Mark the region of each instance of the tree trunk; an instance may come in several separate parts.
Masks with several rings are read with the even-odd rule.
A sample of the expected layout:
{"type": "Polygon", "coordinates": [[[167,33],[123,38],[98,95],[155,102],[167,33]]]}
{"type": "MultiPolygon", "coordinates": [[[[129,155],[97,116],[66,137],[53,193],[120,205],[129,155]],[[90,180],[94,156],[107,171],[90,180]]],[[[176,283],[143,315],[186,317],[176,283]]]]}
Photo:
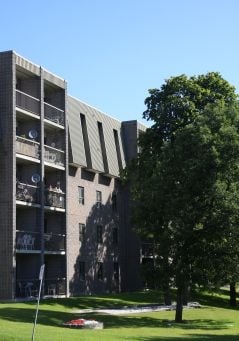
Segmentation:
{"type": "Polygon", "coordinates": [[[230,284],[230,306],[232,307],[236,307],[236,284],[237,283],[233,282],[231,283],[230,284]]]}
{"type": "Polygon", "coordinates": [[[183,292],[182,287],[178,287],[177,290],[177,296],[176,309],[175,318],[175,322],[180,323],[184,322],[183,321],[182,317],[183,315],[183,302],[182,297],[183,292]]]}

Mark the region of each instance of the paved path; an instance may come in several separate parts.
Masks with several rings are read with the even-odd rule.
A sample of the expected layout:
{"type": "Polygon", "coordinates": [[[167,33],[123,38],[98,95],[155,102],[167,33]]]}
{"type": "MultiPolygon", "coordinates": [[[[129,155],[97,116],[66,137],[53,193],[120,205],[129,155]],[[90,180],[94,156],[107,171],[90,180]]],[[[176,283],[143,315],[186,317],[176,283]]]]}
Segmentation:
{"type": "MultiPolygon", "coordinates": [[[[155,305],[141,306],[143,307],[137,306],[127,307],[123,308],[111,309],[88,309],[74,310],[74,313],[93,313],[91,312],[103,313],[113,315],[122,315],[126,314],[151,312],[175,310],[176,308],[176,304],[173,304],[168,306],[164,305],[155,305]]],[[[201,305],[197,302],[192,302],[183,308],[201,308],[201,305]]]]}

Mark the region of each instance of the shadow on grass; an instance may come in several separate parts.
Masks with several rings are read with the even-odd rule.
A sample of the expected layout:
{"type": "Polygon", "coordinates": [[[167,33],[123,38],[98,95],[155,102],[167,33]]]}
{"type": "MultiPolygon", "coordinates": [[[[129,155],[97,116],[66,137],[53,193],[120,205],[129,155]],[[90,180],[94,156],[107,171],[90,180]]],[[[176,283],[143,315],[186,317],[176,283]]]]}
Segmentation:
{"type": "MultiPolygon", "coordinates": [[[[62,306],[62,309],[85,309],[89,308],[93,309],[108,308],[121,308],[127,306],[137,305],[158,304],[163,304],[162,292],[154,290],[144,291],[146,292],[141,291],[132,293],[122,293],[110,295],[92,296],[81,296],[68,298],[54,299],[45,299],[41,301],[41,306],[53,306],[62,306]]],[[[190,301],[197,301],[203,305],[223,308],[234,309],[239,309],[239,307],[233,308],[229,306],[229,291],[225,289],[220,289],[213,293],[197,290],[199,291],[194,291],[191,295],[190,301]]],[[[172,289],[172,300],[175,301],[176,291],[172,289]]],[[[26,302],[30,305],[35,305],[35,302],[26,302]]]]}
{"type": "MultiPolygon", "coordinates": [[[[219,321],[207,319],[188,320],[181,324],[174,323],[173,321],[161,319],[154,317],[134,315],[135,316],[119,316],[104,314],[93,313],[83,314],[73,314],[69,312],[65,312],[43,309],[45,310],[39,310],[38,323],[39,324],[57,327],[62,327],[62,323],[74,319],[82,318],[89,319],[95,319],[104,323],[104,327],[108,329],[111,328],[143,328],[141,327],[150,328],[177,328],[189,330],[190,329],[215,330],[228,329],[231,322],[224,320],[219,321]]],[[[2,320],[18,322],[31,323],[34,321],[35,312],[33,309],[21,308],[11,308],[7,307],[0,310],[1,318],[2,320]]]]}
{"type": "Polygon", "coordinates": [[[227,290],[220,289],[215,293],[205,292],[201,291],[195,292],[192,294],[193,300],[197,301],[201,304],[207,306],[209,306],[221,308],[233,310],[239,310],[239,307],[231,307],[229,304],[229,294],[227,290]],[[223,296],[218,296],[220,295],[225,295],[223,296]]]}
{"type": "MultiPolygon", "coordinates": [[[[223,288],[219,288],[221,289],[214,290],[219,294],[220,294],[228,296],[228,300],[229,298],[229,289],[223,288]]],[[[239,292],[236,292],[236,298],[239,299],[239,292]]]]}
{"type": "Polygon", "coordinates": [[[166,336],[160,337],[149,337],[135,338],[131,338],[131,341],[177,341],[187,340],[200,341],[204,340],[209,341],[238,341],[238,335],[210,335],[202,334],[200,335],[184,335],[182,339],[182,337],[164,337],[166,336]]]}
{"type": "MultiPolygon", "coordinates": [[[[34,309],[22,308],[3,308],[1,309],[0,310],[0,319],[2,320],[14,322],[25,323],[33,323],[35,318],[35,311],[34,309]]],[[[64,322],[72,319],[73,315],[69,312],[63,312],[48,310],[41,310],[40,308],[38,315],[38,323],[44,325],[54,326],[58,326],[62,324],[64,322]]]]}
{"type": "Polygon", "coordinates": [[[55,299],[51,299],[43,300],[41,304],[44,304],[45,301],[47,305],[51,305],[58,304],[63,306],[66,308],[75,309],[73,308],[84,309],[91,308],[95,309],[106,308],[121,308],[125,306],[131,305],[144,304],[163,304],[163,300],[162,293],[158,291],[154,291],[146,292],[138,291],[140,292],[126,293],[122,293],[110,295],[92,296],[80,296],[68,298],[55,299]]]}
{"type": "Polygon", "coordinates": [[[206,319],[188,320],[183,323],[175,323],[174,321],[166,319],[160,319],[152,317],[144,316],[118,316],[102,314],[97,314],[92,313],[88,314],[81,315],[82,318],[89,319],[95,319],[104,322],[105,328],[140,328],[144,327],[149,328],[177,328],[186,330],[189,329],[214,330],[218,330],[225,329],[229,328],[233,322],[226,320],[222,320],[218,321],[214,320],[206,319]]]}

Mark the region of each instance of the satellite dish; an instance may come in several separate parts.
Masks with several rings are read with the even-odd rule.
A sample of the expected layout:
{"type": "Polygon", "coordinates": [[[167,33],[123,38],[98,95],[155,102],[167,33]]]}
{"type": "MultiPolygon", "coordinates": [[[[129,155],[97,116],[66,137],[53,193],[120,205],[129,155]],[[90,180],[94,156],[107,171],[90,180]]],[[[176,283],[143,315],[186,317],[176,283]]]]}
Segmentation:
{"type": "Polygon", "coordinates": [[[52,145],[50,146],[54,148],[56,144],[54,143],[56,142],[52,142],[51,144],[52,145]]]}
{"type": "Polygon", "coordinates": [[[38,183],[40,180],[40,175],[36,173],[32,175],[31,179],[33,183],[38,183]]]}
{"type": "Polygon", "coordinates": [[[30,138],[34,139],[37,138],[38,134],[36,130],[35,129],[31,129],[33,130],[30,130],[28,134],[30,138]]]}

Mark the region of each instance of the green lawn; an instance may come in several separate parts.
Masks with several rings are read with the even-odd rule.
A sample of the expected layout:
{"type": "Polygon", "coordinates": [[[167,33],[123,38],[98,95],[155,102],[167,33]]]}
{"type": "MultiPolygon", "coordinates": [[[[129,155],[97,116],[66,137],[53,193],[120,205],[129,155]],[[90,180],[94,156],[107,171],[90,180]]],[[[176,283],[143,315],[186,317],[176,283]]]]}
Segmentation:
{"type": "MultiPolygon", "coordinates": [[[[125,294],[117,294],[113,296],[87,297],[81,297],[65,299],[55,299],[41,301],[38,322],[35,336],[35,340],[64,341],[80,340],[87,341],[109,341],[125,340],[152,341],[160,340],[173,341],[190,340],[197,341],[201,340],[214,341],[239,341],[239,309],[230,309],[228,306],[228,294],[226,290],[222,290],[218,293],[213,295],[208,293],[197,293],[192,299],[200,302],[204,306],[200,309],[184,309],[184,317],[185,323],[176,325],[173,321],[174,317],[174,312],[159,312],[113,316],[104,314],[88,313],[90,314],[78,314],[74,312],[78,309],[111,307],[112,308],[129,305],[152,303],[160,303],[162,300],[159,293],[155,292],[148,292],[125,294]],[[76,318],[93,318],[104,323],[104,330],[79,330],[62,327],[62,323],[76,318]]],[[[36,302],[29,302],[27,303],[0,303],[0,340],[31,340],[31,336],[35,312],[36,302]]]]}

